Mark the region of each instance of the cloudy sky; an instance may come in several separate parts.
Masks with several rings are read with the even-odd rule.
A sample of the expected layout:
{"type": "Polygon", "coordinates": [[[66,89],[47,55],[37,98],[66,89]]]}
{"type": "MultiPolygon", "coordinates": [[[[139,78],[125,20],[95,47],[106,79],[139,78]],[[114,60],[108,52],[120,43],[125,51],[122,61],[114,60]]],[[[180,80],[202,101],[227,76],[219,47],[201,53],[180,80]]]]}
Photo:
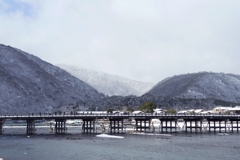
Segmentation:
{"type": "Polygon", "coordinates": [[[0,43],[12,46],[37,56],[44,60],[53,64],[68,64],[121,76],[140,81],[151,82],[156,83],[165,78],[175,75],[204,71],[220,72],[240,74],[240,0],[128,0],[0,0],[0,43]]]}

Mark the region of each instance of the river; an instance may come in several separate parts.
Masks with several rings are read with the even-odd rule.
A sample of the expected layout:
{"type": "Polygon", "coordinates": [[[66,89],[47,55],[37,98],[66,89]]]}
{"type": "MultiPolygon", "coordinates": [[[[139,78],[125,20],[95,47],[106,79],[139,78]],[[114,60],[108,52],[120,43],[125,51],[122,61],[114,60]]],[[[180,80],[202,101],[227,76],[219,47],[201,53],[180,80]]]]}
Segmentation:
{"type": "Polygon", "coordinates": [[[4,160],[81,160],[153,160],[158,159],[165,160],[170,160],[174,159],[179,160],[238,160],[240,156],[240,133],[228,133],[228,135],[220,135],[216,133],[174,133],[170,135],[160,134],[151,135],[143,134],[137,134],[137,135],[125,133],[116,135],[125,137],[121,139],[97,137],[98,134],[90,134],[86,135],[78,132],[78,128],[72,127],[70,134],[63,135],[47,134],[48,133],[39,131],[39,134],[28,136],[23,133],[21,129],[7,129],[9,131],[0,136],[0,157],[4,160]]]}

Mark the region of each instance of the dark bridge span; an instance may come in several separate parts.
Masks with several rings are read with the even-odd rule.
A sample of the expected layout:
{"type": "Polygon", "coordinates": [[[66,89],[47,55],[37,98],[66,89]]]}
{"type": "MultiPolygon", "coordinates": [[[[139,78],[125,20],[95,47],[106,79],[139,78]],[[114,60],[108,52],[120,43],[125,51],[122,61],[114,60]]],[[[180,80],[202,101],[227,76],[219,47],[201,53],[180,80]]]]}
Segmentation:
{"type": "Polygon", "coordinates": [[[55,120],[55,134],[62,134],[66,133],[66,120],[76,119],[80,119],[83,121],[82,128],[83,133],[89,133],[94,132],[95,128],[95,124],[96,120],[100,120],[107,119],[109,122],[110,132],[123,131],[125,123],[123,122],[126,120],[135,120],[134,125],[136,131],[143,131],[149,130],[153,132],[156,131],[152,119],[157,119],[160,121],[159,128],[159,132],[175,132],[179,130],[187,132],[201,132],[206,131],[210,132],[213,130],[215,133],[218,129],[219,132],[225,131],[223,132],[232,132],[236,131],[239,132],[239,127],[240,115],[189,115],[155,114],[97,114],[93,114],[87,113],[89,114],[55,114],[51,115],[47,114],[39,114],[17,115],[0,115],[0,134],[3,134],[3,125],[6,120],[23,120],[27,122],[26,131],[27,134],[34,134],[36,130],[35,127],[35,120],[55,120]],[[181,123],[183,124],[182,126],[178,125],[181,123]]]}

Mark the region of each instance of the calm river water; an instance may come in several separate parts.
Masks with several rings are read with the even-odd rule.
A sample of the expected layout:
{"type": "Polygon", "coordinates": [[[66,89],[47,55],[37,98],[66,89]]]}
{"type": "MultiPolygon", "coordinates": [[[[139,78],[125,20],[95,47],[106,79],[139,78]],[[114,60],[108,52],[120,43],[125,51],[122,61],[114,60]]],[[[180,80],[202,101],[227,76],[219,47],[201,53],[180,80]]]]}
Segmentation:
{"type": "Polygon", "coordinates": [[[180,133],[170,134],[173,136],[157,135],[142,135],[120,134],[116,134],[124,137],[123,139],[107,138],[102,138],[96,137],[96,134],[89,135],[85,135],[78,133],[73,129],[73,134],[60,135],[48,134],[37,134],[29,137],[24,134],[15,134],[14,129],[7,129],[9,131],[0,136],[0,157],[4,160],[81,160],[149,160],[153,160],[157,159],[164,160],[204,160],[202,159],[211,160],[239,160],[240,156],[240,133],[229,133],[229,135],[222,136],[212,133],[191,133],[180,133]],[[11,134],[7,133],[11,131],[11,134]]]}

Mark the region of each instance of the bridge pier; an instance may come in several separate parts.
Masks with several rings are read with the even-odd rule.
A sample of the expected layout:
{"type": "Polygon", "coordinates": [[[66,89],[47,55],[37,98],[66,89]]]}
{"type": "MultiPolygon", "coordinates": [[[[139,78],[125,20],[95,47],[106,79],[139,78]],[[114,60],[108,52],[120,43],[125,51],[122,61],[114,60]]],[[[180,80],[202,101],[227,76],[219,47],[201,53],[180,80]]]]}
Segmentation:
{"type": "Polygon", "coordinates": [[[187,132],[189,128],[191,133],[193,132],[193,128],[195,132],[198,132],[198,129],[201,133],[202,131],[202,123],[203,119],[184,119],[185,123],[185,131],[187,132]],[[190,126],[187,125],[189,121],[190,125],[190,126]],[[194,124],[195,122],[194,127],[192,123],[194,122],[194,124]],[[200,124],[200,125],[197,124],[201,123],[200,124]]]}
{"type": "Polygon", "coordinates": [[[3,130],[4,132],[3,128],[4,120],[0,120],[0,134],[3,134],[3,130]]]}
{"type": "Polygon", "coordinates": [[[135,118],[136,125],[136,129],[137,133],[139,128],[140,131],[144,131],[142,130],[146,131],[147,129],[150,130],[151,123],[150,125],[150,123],[151,119],[149,118],[135,118]],[[144,126],[143,124],[144,122],[144,126]]]}
{"type": "Polygon", "coordinates": [[[26,133],[29,134],[35,134],[36,131],[35,126],[35,120],[33,119],[29,119],[27,120],[27,124],[26,133]]]}
{"type": "Polygon", "coordinates": [[[55,126],[55,134],[65,134],[67,131],[66,122],[65,124],[66,120],[67,119],[55,119],[55,123],[56,121],[55,126]]]}
{"type": "Polygon", "coordinates": [[[164,132],[164,128],[166,133],[167,131],[168,133],[168,129],[170,129],[170,132],[173,132],[173,128],[176,132],[177,130],[177,118],[162,117],[164,118],[159,118],[160,122],[161,126],[160,124],[161,128],[161,132],[164,132]],[[170,126],[168,126],[168,124],[170,121],[170,126]],[[174,121],[174,126],[173,124],[174,121]],[[165,122],[165,126],[164,124],[165,122]]]}
{"type": "Polygon", "coordinates": [[[110,124],[110,133],[116,133],[116,129],[119,134],[120,129],[123,133],[123,126],[124,126],[123,122],[123,118],[109,118],[110,124]]]}
{"type": "Polygon", "coordinates": [[[226,123],[227,119],[207,119],[208,121],[209,133],[210,133],[212,128],[213,128],[215,133],[217,128],[218,129],[219,129],[220,134],[221,132],[223,127],[224,128],[226,133],[227,131],[227,127],[226,123]],[[211,122],[213,122],[213,126],[211,126],[211,122]],[[216,126],[216,122],[218,122],[218,126],[216,126]],[[224,126],[222,126],[222,122],[224,122],[224,126]]]}
{"type": "MultiPolygon", "coordinates": [[[[201,134],[202,133],[203,125],[203,120],[200,121],[200,127],[199,125],[200,129],[201,134]]],[[[197,123],[197,125],[198,125],[198,124],[197,123]]]]}
{"type": "Polygon", "coordinates": [[[231,124],[231,130],[233,133],[235,128],[236,129],[238,133],[239,131],[239,123],[240,119],[229,119],[229,120],[231,124]],[[235,127],[234,125],[234,121],[236,125],[235,127]]]}
{"type": "Polygon", "coordinates": [[[94,134],[95,128],[95,120],[97,119],[93,118],[85,118],[87,119],[83,119],[82,130],[83,133],[92,133],[92,130],[94,134]]]}

